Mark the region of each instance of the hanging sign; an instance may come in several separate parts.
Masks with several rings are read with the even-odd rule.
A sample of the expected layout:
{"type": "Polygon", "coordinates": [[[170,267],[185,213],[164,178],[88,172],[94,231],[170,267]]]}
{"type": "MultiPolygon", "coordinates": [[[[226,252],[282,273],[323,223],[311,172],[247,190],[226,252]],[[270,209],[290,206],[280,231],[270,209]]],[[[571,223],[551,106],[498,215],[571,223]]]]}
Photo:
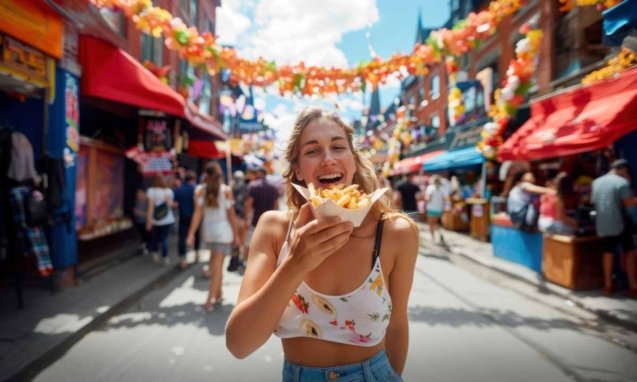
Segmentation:
{"type": "Polygon", "coordinates": [[[159,152],[163,152],[171,149],[172,145],[171,130],[167,119],[153,118],[148,118],[145,122],[145,139],[144,143],[146,151],[159,152]]]}
{"type": "Polygon", "coordinates": [[[9,72],[41,86],[49,86],[47,63],[47,56],[41,52],[5,35],[5,36],[0,35],[1,47],[2,51],[1,56],[1,67],[8,69],[9,72]]]}

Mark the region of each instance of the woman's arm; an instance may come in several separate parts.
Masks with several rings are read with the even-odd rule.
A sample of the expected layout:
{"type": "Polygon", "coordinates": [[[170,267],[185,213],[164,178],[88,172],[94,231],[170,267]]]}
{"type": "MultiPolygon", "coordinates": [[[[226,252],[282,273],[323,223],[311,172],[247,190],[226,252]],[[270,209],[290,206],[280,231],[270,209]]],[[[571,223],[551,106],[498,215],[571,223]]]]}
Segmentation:
{"type": "Polygon", "coordinates": [[[191,246],[193,245],[195,240],[194,236],[198,229],[202,220],[203,214],[203,206],[198,202],[200,198],[201,193],[203,192],[203,188],[198,188],[195,192],[193,196],[194,202],[194,207],[195,207],[193,215],[189,229],[187,239],[187,244],[191,246]]]}
{"type": "Polygon", "coordinates": [[[556,214],[557,220],[564,222],[564,223],[572,228],[577,228],[578,224],[576,220],[567,215],[565,207],[564,202],[561,197],[557,197],[556,200],[556,214]]]}
{"type": "Polygon", "coordinates": [[[236,306],[228,319],[226,329],[226,346],[236,358],[245,358],[265,343],[277,327],[279,320],[293,293],[308,273],[347,242],[353,228],[350,222],[341,222],[337,216],[320,220],[312,220],[311,208],[307,205],[302,208],[295,225],[297,228],[290,238],[288,254],[283,262],[277,267],[277,253],[286,233],[286,220],[282,212],[268,211],[259,220],[252,239],[248,261],[236,306]]]}
{"type": "Polygon", "coordinates": [[[225,196],[228,202],[229,202],[229,206],[226,211],[227,211],[227,217],[232,229],[233,233],[233,245],[237,248],[240,244],[238,239],[239,237],[238,228],[238,224],[234,207],[234,201],[232,191],[228,186],[225,191],[225,196]]]}
{"type": "Polygon", "coordinates": [[[147,201],[146,222],[146,227],[147,231],[151,230],[153,225],[153,221],[152,217],[154,212],[154,200],[149,194],[147,197],[147,201]]]}
{"type": "Polygon", "coordinates": [[[550,188],[539,186],[526,182],[521,186],[524,191],[531,193],[543,195],[541,194],[555,194],[556,192],[555,190],[550,188]]]}
{"type": "Polygon", "coordinates": [[[409,342],[408,337],[409,333],[408,316],[408,300],[412,285],[419,244],[418,230],[407,220],[401,217],[394,220],[389,228],[387,238],[391,246],[391,250],[396,256],[395,264],[389,276],[389,291],[392,301],[392,312],[385,340],[386,351],[391,365],[398,373],[402,375],[407,355],[409,342]]]}

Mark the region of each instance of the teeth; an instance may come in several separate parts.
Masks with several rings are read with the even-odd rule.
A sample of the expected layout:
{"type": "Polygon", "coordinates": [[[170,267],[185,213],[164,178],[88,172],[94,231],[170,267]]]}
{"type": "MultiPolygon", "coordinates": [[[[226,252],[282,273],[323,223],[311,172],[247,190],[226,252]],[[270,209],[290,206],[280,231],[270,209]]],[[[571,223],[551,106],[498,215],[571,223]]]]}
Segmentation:
{"type": "Polygon", "coordinates": [[[318,178],[321,180],[332,180],[337,178],[342,177],[342,175],[337,173],[333,173],[335,174],[329,174],[323,175],[318,178]]]}

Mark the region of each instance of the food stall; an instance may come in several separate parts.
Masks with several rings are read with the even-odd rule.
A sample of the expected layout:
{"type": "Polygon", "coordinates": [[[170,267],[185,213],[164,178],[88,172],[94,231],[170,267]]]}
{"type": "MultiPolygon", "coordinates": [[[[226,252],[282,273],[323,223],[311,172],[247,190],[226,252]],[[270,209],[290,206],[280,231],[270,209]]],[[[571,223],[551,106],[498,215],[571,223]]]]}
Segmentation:
{"type": "MultiPolygon", "coordinates": [[[[605,173],[611,157],[623,157],[636,164],[632,148],[637,140],[637,68],[622,73],[616,78],[604,81],[588,86],[582,86],[534,101],[531,106],[531,118],[506,141],[499,150],[498,157],[500,161],[513,160],[529,161],[537,172],[541,161],[551,160],[559,162],[563,171],[575,178],[577,172],[583,172],[579,177],[592,179],[605,173]]],[[[573,216],[581,223],[574,236],[544,235],[538,232],[525,232],[512,227],[506,214],[501,212],[503,201],[494,198],[492,205],[494,215],[491,227],[494,255],[525,265],[542,274],[551,282],[573,289],[596,288],[602,286],[600,239],[594,236],[593,223],[582,202],[573,216]]]]}

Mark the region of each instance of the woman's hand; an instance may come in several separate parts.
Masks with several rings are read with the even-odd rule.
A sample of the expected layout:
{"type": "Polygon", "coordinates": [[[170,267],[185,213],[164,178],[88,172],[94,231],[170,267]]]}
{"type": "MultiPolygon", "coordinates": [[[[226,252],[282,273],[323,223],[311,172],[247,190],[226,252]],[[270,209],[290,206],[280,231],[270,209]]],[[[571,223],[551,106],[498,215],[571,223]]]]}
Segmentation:
{"type": "Polygon", "coordinates": [[[146,230],[150,232],[151,231],[153,226],[152,222],[147,222],[146,225],[146,230]]]}
{"type": "Polygon", "coordinates": [[[194,235],[189,233],[187,237],[186,244],[190,247],[194,246],[195,239],[194,235]]]}
{"type": "Polygon", "coordinates": [[[290,244],[289,261],[297,262],[303,270],[308,272],[320,265],[323,260],[334,253],[342,247],[349,239],[353,229],[353,224],[350,222],[345,222],[341,221],[340,217],[332,217],[314,220],[309,204],[305,204],[301,209],[298,217],[295,222],[296,231],[291,235],[290,244]]]}

